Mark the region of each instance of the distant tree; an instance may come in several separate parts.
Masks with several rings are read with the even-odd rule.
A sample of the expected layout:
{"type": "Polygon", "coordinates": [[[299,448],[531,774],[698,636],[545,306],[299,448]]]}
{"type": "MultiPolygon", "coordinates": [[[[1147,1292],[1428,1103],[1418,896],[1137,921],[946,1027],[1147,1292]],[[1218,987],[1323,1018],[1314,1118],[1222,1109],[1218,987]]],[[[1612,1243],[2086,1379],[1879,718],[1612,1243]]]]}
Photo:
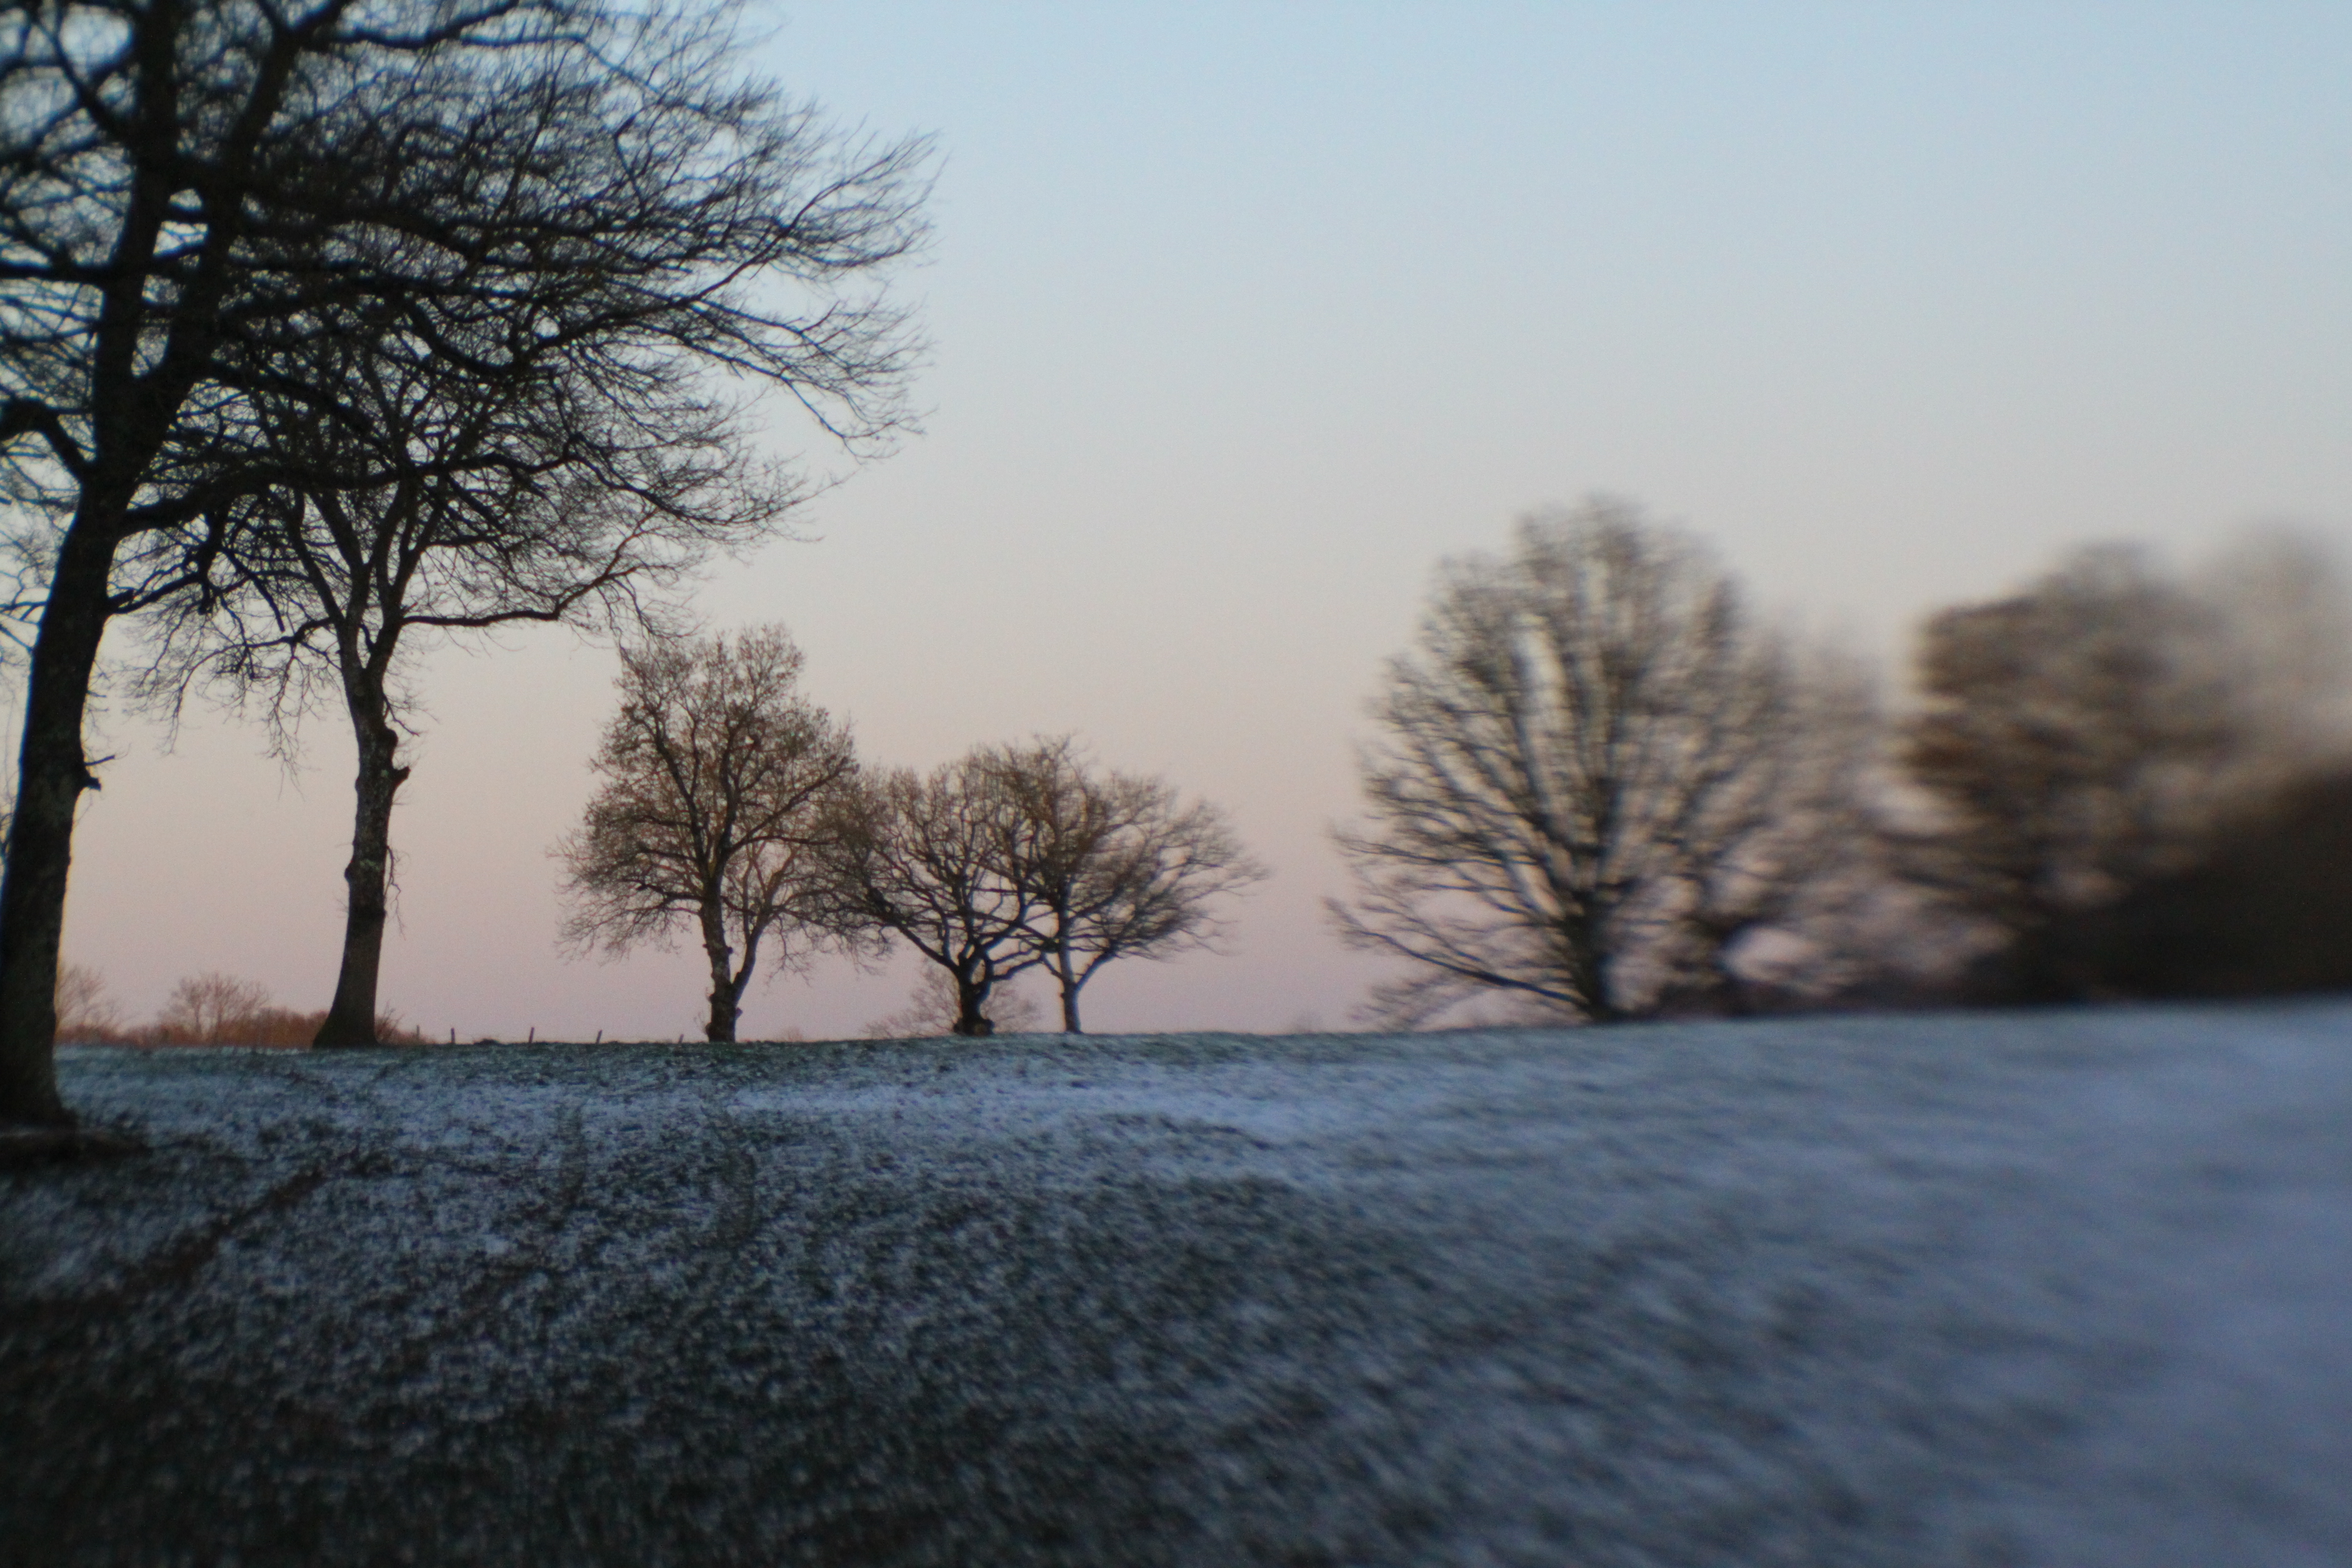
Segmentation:
{"type": "Polygon", "coordinates": [[[782,628],[771,626],[726,637],[653,643],[624,651],[620,706],[593,765],[600,782],[581,826],[559,847],[572,909],[564,934],[575,946],[614,952],[691,928],[703,944],[710,982],[706,1037],[714,1043],[735,1040],[741,1003],[767,942],[773,940],[778,971],[801,963],[820,945],[856,944],[866,921],[837,896],[831,851],[844,797],[855,788],[856,765],[850,734],[798,689],[803,657],[782,628]]]}
{"type": "Polygon", "coordinates": [[[1045,961],[1033,938],[1039,906],[1034,889],[1017,875],[1006,850],[1020,830],[1020,815],[1003,773],[980,751],[922,775],[901,768],[868,777],[835,821],[834,840],[838,891],[849,909],[872,925],[905,941],[953,981],[956,1001],[951,1033],[984,1037],[997,1028],[985,1009],[999,985],[1045,961]]]}
{"type": "Polygon", "coordinates": [[[2154,887],[2171,889],[2159,901],[2178,913],[2193,870],[2228,839],[2239,862],[2253,851],[2247,827],[2341,757],[2343,691],[2328,689],[2327,623],[2311,596],[2325,573],[2310,559],[2282,582],[2283,546],[2275,540],[2231,555],[2203,582],[2166,574],[2136,548],[2087,549],[2008,598],[1944,611],[1927,623],[1917,665],[1922,704],[1903,735],[1902,760],[1928,812],[1901,840],[1909,874],[1991,935],[1993,950],[1973,982],[1977,994],[2005,1000],[2063,1000],[2137,993],[2147,983],[2139,958],[2154,887]]]}
{"type": "MultiPolygon", "coordinates": [[[[320,1025],[323,1014],[297,1012],[276,1005],[268,989],[258,983],[211,971],[179,980],[152,1024],[122,1036],[131,1043],[151,1046],[228,1046],[299,1048],[309,1045],[320,1025]]],[[[385,1013],[374,1021],[382,1044],[422,1044],[422,1035],[404,1026],[396,1014],[385,1013]]]]}
{"type": "Polygon", "coordinates": [[[1216,900],[1265,878],[1266,870],[1245,854],[1220,812],[1206,803],[1185,804],[1165,781],[1089,768],[1064,736],[1021,746],[983,747],[972,753],[980,765],[996,776],[1009,806],[1006,879],[1026,890],[1031,910],[1024,940],[1055,979],[1065,1032],[1080,1033],[1080,990],[1105,964],[1121,957],[1165,958],[1208,944],[1217,933],[1216,900]]]}
{"type": "Polygon", "coordinates": [[[1874,972],[1881,961],[1879,934],[1868,928],[1883,917],[1887,874],[1874,807],[1880,791],[1885,728],[1871,665],[1837,648],[1792,647],[1785,638],[1759,637],[1747,679],[1753,683],[1751,710],[1745,720],[1753,749],[1687,824],[1680,848],[1686,883],[1675,935],[1665,945],[1664,994],[1674,1005],[1727,1014],[1820,1000],[1874,972]],[[1782,956],[1760,964],[1754,948],[1768,935],[1779,939],[1782,956]]]}
{"type": "Polygon", "coordinates": [[[1842,746],[1809,731],[1814,717],[1786,646],[1756,627],[1733,581],[1701,544],[1616,500],[1523,519],[1508,558],[1475,554],[1444,564],[1414,652],[1392,661],[1374,713],[1380,734],[1360,758],[1369,823],[1336,835],[1356,879],[1353,898],[1328,905],[1344,941],[1410,962],[1412,972],[1375,992],[1375,1016],[1393,1025],[1420,1023],[1479,996],[1512,997],[1535,1016],[1606,1021],[1654,1007],[1683,970],[1718,971],[1732,946],[1764,922],[1786,918],[1829,865],[1847,766],[1842,746]]]}
{"type": "Polygon", "coordinates": [[[92,967],[70,962],[60,964],[57,994],[59,1039],[80,1043],[115,1043],[126,1037],[120,1007],[113,1001],[103,975],[92,967]]]}
{"type": "Polygon", "coordinates": [[[0,888],[0,1121],[69,1126],[54,1079],[55,982],[77,798],[96,782],[82,735],[93,668],[109,620],[184,586],[239,528],[275,513],[247,503],[266,490],[341,488],[277,445],[258,408],[269,397],[327,416],[348,405],[343,383],[305,381],[326,359],[303,351],[366,323],[402,321],[417,356],[487,377],[545,345],[497,331],[505,304],[543,300],[551,274],[572,280],[576,311],[524,316],[525,331],[581,342],[572,368],[618,392],[663,384],[683,362],[631,338],[791,392],[845,435],[868,426],[906,361],[894,314],[870,300],[824,300],[807,312],[782,309],[769,284],[901,251],[914,234],[919,147],[872,150],[830,140],[812,114],[723,69],[721,22],[680,10],[533,0],[452,8],[406,0],[197,0],[169,5],[64,0],[21,13],[0,41],[0,447],[11,492],[43,526],[16,805],[0,888]],[[122,573],[125,547],[175,531],[185,550],[161,549],[122,573]]]}
{"type": "Polygon", "coordinates": [[[248,1043],[254,1018],[270,1006],[270,994],[261,984],[215,972],[207,972],[178,981],[157,1018],[158,1036],[173,1043],[209,1044],[248,1043]]]}

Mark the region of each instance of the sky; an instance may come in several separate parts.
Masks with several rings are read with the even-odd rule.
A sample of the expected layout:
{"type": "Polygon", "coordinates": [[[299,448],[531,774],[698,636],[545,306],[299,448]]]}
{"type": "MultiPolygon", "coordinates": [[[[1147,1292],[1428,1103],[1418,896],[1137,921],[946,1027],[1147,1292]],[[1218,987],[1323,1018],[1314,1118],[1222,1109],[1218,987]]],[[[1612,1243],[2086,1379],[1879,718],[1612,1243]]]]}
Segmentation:
{"type": "MultiPolygon", "coordinates": [[[[714,571],[696,601],[711,627],[782,622],[805,649],[808,694],[852,724],[868,761],[929,767],[977,742],[1075,732],[1105,765],[1157,774],[1222,805],[1276,877],[1234,908],[1223,953],[1110,966],[1087,993],[1089,1027],[1116,1030],[1343,1026],[1376,971],[1329,935],[1319,905],[1345,884],[1326,834],[1355,808],[1353,754],[1385,658],[1405,649],[1439,559],[1501,545],[1515,515],[1607,491],[1708,537],[1766,606],[1880,653],[1898,679],[1910,629],[1929,608],[2000,593],[2084,541],[2138,538],[2186,559],[2252,523],[2285,521],[2352,547],[2352,8],[2333,5],[1133,4],[1112,7],[856,3],[755,9],[746,59],[855,132],[937,136],[932,246],[891,288],[924,321],[919,433],[862,467],[781,417],[772,448],[841,479],[798,517],[802,536],[714,571]]],[[[386,950],[384,1000],[436,1037],[693,1037],[702,1013],[698,953],[566,958],[551,845],[579,818],[616,667],[611,651],[551,630],[431,658],[395,830],[399,921],[386,950]]],[[[192,707],[176,733],[105,700],[95,752],[115,754],[80,821],[65,945],[140,1018],[183,976],[211,969],[262,981],[284,1005],[321,1008],[332,991],[350,826],[351,738],[326,715],[289,771],[254,724],[192,707]]],[[[744,1034],[841,1036],[902,1006],[916,973],[904,959],[868,973],[833,963],[752,991],[744,1034]]]]}

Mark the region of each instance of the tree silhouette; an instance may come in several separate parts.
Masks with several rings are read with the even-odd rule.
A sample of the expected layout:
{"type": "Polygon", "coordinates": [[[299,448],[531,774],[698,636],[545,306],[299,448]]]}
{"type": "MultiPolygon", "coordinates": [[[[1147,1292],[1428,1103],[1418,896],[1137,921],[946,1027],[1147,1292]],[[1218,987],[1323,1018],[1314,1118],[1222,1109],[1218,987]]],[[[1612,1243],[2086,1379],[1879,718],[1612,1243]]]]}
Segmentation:
{"type": "Polygon", "coordinates": [[[1020,831],[1020,815],[1001,769],[991,766],[985,752],[976,752],[923,775],[903,768],[868,776],[836,821],[834,838],[841,898],[858,917],[906,942],[953,980],[956,1004],[951,1033],[984,1037],[996,1029],[985,1008],[997,985],[1045,962],[1032,937],[1039,906],[1035,889],[1020,878],[1007,850],[1020,831]]]}
{"type": "Polygon", "coordinates": [[[581,826],[560,847],[573,910],[564,931],[573,945],[618,951],[691,927],[704,947],[710,980],[707,1038],[733,1042],[741,1004],[766,941],[774,940],[782,970],[824,943],[856,945],[863,927],[835,896],[830,847],[838,797],[854,786],[856,766],[849,734],[796,689],[803,657],[782,628],[767,627],[737,636],[646,645],[623,652],[622,703],[593,765],[602,781],[581,826]]]}
{"type": "Polygon", "coordinates": [[[1005,879],[1029,893],[1026,942],[1056,981],[1065,1032],[1080,1033],[1079,994],[1103,965],[1123,957],[1164,958],[1208,944],[1218,931],[1213,904],[1268,875],[1241,847],[1221,812],[1202,801],[1185,805],[1165,781],[1088,768],[1066,736],[1019,747],[980,747],[972,758],[995,777],[1008,805],[1005,879]]]}
{"type": "Polygon", "coordinates": [[[54,992],[76,798],[96,784],[81,733],[94,662],[109,618],[185,588],[236,531],[285,510],[248,503],[268,491],[354,489],[352,477],[305,471],[303,453],[279,450],[262,398],[331,415],[351,404],[343,380],[305,380],[334,358],[303,352],[362,322],[400,321],[420,353],[492,380],[529,346],[498,332],[505,307],[567,278],[571,309],[533,312],[622,407],[692,360],[785,388],[845,437],[887,428],[906,349],[894,314],[874,300],[823,300],[806,313],[777,307],[761,285],[801,258],[856,269],[911,242],[919,148],[863,150],[827,135],[811,113],[715,69],[723,25],[681,12],[633,13],[549,0],[429,6],[415,0],[314,0],[289,10],[247,0],[65,0],[17,13],[0,47],[0,88],[12,110],[0,129],[0,441],[16,494],[57,528],[37,552],[43,594],[27,672],[19,791],[0,889],[0,1121],[70,1125],[53,1079],[54,992]],[[162,531],[185,541],[119,576],[124,547],[162,531]]]}
{"type": "Polygon", "coordinates": [[[1825,868],[1820,823],[1837,815],[1842,766],[1801,763],[1810,713],[1786,647],[1754,626],[1734,583],[1701,545],[1619,501],[1595,500],[1578,510],[1523,519],[1508,558],[1473,554],[1444,566],[1414,652],[1393,660],[1374,712],[1380,733],[1360,759],[1369,822],[1336,835],[1356,877],[1353,898],[1328,903],[1344,941],[1410,962],[1411,972],[1376,991],[1373,1015],[1396,1026],[1420,1023],[1482,995],[1513,998],[1538,1017],[1606,1020],[1643,1010],[1665,994],[1680,965],[1716,971],[1728,945],[1763,921],[1782,918],[1825,868]]]}
{"type": "Polygon", "coordinates": [[[1903,735],[1902,761],[1932,810],[1901,842],[1909,874],[1991,935],[1996,946],[1970,982],[1986,999],[2042,1001],[2143,993],[2151,984],[2143,961],[2156,909],[2176,931],[2184,896],[2202,885],[2220,900],[2222,881],[2190,874],[2214,857],[2241,867],[2260,862],[2276,811],[2324,825],[2326,811],[2287,798],[2339,767],[2344,736],[2328,713],[2344,700],[2326,673],[2344,667],[2341,621],[2325,615],[2325,569],[2316,557],[2304,561],[2291,587],[2276,570],[2292,556],[2274,540],[2231,554],[2202,582],[2163,572],[2140,550],[2111,545],[2077,552],[2057,569],[2002,599],[1943,611],[1927,623],[1918,660],[1923,703],[1903,735]]]}

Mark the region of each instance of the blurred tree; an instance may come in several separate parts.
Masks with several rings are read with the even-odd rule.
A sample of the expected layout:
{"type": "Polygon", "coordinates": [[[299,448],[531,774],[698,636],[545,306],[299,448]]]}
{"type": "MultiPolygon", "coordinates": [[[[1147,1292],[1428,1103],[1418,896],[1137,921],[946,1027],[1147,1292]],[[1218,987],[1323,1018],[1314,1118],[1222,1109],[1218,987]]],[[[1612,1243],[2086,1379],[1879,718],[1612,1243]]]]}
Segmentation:
{"type": "Polygon", "coordinates": [[[274,1009],[268,990],[258,983],[210,971],[179,980],[158,1015],[152,1037],[154,1043],[183,1045],[257,1045],[274,1009]]]}
{"type": "Polygon", "coordinates": [[[1413,971],[1375,992],[1373,1016],[1393,1026],[1421,1023],[1478,996],[1516,996],[1537,1017],[1603,1020],[1651,1008],[1695,971],[1705,993],[1718,990],[1742,941],[1766,923],[1790,918],[1838,859],[1854,768],[1847,749],[1868,731],[1858,696],[1810,694],[1788,647],[1754,626],[1735,584],[1703,545],[1620,502],[1603,500],[1522,520],[1509,558],[1473,555],[1444,563],[1414,652],[1392,661],[1374,713],[1381,733],[1360,758],[1370,823],[1336,835],[1356,879],[1352,900],[1328,903],[1343,941],[1410,961],[1413,971]]]}
{"type": "Polygon", "coordinates": [[[2241,534],[2189,577],[2188,586],[2220,619],[2224,668],[2241,725],[2252,740],[2237,765],[2255,776],[2255,787],[2293,787],[2336,773],[2352,750],[2352,595],[2337,554],[2312,534],[2274,524],[2241,534]]]}
{"type": "Polygon", "coordinates": [[[1901,760],[1928,805],[1925,822],[1899,836],[1906,870],[1991,935],[1991,949],[1970,983],[1982,999],[2046,1001],[2138,994],[2162,987],[2147,967],[2159,927],[2177,952],[2215,938],[2192,936],[2199,905],[2218,911],[2285,820],[2323,821],[2311,784],[2341,759],[2347,642],[2324,558],[2307,545],[2276,534],[2238,548],[2199,578],[2167,574],[2134,547],[2085,549],[2012,596],[1938,613],[1924,631],[1918,667],[1923,704],[1906,727],[1901,760]]]}
{"type": "Polygon", "coordinates": [[[1826,647],[1799,647],[1782,638],[1759,635],[1748,679],[1755,683],[1753,748],[1689,821],[1680,852],[1686,885],[1675,933],[1667,943],[1665,999],[1673,1005],[1724,1014],[1816,1002],[1876,977],[1884,963],[1882,933],[1887,871],[1872,805],[1880,791],[1885,731],[1874,668],[1851,653],[1826,647]],[[1778,956],[1759,957],[1766,945],[1778,945],[1778,956]]]}
{"type": "Polygon", "coordinates": [[[2126,889],[2109,917],[2116,937],[2109,978],[2116,990],[2151,997],[2221,996],[2352,990],[2352,774],[2294,779],[2232,816],[2200,843],[2189,865],[2126,889]]]}
{"type": "Polygon", "coordinates": [[[0,284],[8,352],[0,357],[0,439],[14,495],[58,527],[34,552],[42,581],[27,678],[19,793],[0,890],[0,1120],[69,1125],[53,1080],[54,985],[77,797],[95,782],[82,742],[95,656],[110,618],[185,586],[238,528],[284,510],[244,504],[267,490],[344,489],[351,476],[312,472],[256,412],[264,395],[326,418],[349,405],[345,383],[308,379],[337,358],[303,352],[353,330],[400,321],[422,362],[494,378],[511,357],[538,358],[547,332],[575,345],[569,364],[618,394],[664,384],[695,361],[784,387],[845,435],[873,424],[906,360],[894,315],[868,302],[826,299],[803,314],[777,309],[765,283],[863,267],[911,243],[919,148],[863,151],[828,137],[811,114],[724,70],[722,25],[691,13],[536,0],[453,9],[412,0],[318,0],[289,9],[237,0],[151,5],[67,0],[23,13],[0,44],[0,284]],[[552,275],[577,284],[571,313],[525,312],[522,336],[499,334],[502,305],[528,300],[552,275]],[[118,575],[124,545],[162,530],[186,540],[118,575]]]}
{"type": "Polygon", "coordinates": [[[120,1009],[113,1001],[103,975],[93,967],[73,963],[60,964],[57,994],[59,1040],[81,1043],[114,1043],[126,1037],[120,1009]]]}
{"type": "Polygon", "coordinates": [[[559,847],[574,910],[563,929],[572,944],[617,952],[690,926],[701,939],[710,979],[706,1037],[714,1042],[734,1041],[742,1000],[767,940],[774,939],[779,971],[803,962],[818,945],[856,945],[865,923],[836,894],[829,849],[856,772],[850,735],[797,689],[803,658],[782,627],[764,627],[735,636],[656,643],[624,651],[620,707],[593,765],[601,781],[580,827],[559,847]]]}
{"type": "Polygon", "coordinates": [[[1918,663],[1923,705],[1906,726],[1902,756],[1909,776],[1933,804],[1930,826],[1905,840],[1910,872],[1998,935],[2000,947],[1972,985],[1979,995],[2044,1001],[2098,994],[2104,988],[2108,932],[2094,917],[2139,881],[2181,866],[2215,814],[2227,765],[2246,742],[2217,660],[2221,626],[2207,606],[2156,573],[2138,551],[2112,546],[2084,552],[2010,599],[1940,612],[1926,626],[1918,663]]]}
{"type": "Polygon", "coordinates": [[[1026,941],[1056,980],[1065,1033],[1080,1033],[1079,993],[1102,966],[1120,957],[1164,958],[1210,944],[1220,930],[1213,917],[1214,901],[1265,878],[1266,870],[1245,854],[1221,813],[1204,802],[1186,805],[1165,781],[1087,768],[1069,738],[1061,736],[1022,746],[982,747],[972,753],[979,765],[995,775],[1009,805],[1006,879],[1030,894],[1026,941]]]}

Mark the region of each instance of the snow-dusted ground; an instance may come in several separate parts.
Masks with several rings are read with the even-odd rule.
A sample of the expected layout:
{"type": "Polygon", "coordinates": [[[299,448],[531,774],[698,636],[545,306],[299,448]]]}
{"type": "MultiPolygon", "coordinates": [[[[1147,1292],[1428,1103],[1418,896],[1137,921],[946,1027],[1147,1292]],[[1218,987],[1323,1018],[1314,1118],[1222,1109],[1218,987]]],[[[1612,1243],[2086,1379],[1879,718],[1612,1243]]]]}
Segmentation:
{"type": "Polygon", "coordinates": [[[68,1095],[93,1121],[139,1128],[157,1152],[119,1163],[0,1175],[0,1556],[48,1563],[1670,1564],[2285,1568],[2352,1563],[2352,1006],[2314,1005],[1283,1040],[1196,1037],[738,1048],[501,1047],[350,1055],[66,1052],[68,1095]]]}

